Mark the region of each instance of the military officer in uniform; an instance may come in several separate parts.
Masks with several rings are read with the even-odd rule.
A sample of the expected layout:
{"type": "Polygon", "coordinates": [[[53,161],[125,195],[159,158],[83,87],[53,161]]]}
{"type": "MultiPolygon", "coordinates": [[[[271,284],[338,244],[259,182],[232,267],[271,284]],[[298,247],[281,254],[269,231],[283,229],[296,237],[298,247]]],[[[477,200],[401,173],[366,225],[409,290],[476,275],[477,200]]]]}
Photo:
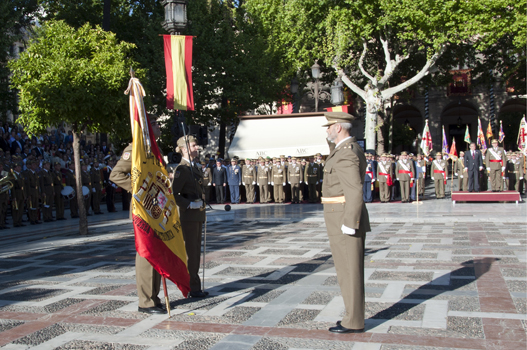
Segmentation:
{"type": "Polygon", "coordinates": [[[422,198],[424,197],[425,186],[426,170],[426,161],[421,154],[418,154],[417,156],[416,165],[417,169],[416,167],[417,178],[416,183],[418,183],[418,196],[422,198]]]}
{"type": "Polygon", "coordinates": [[[369,153],[365,154],[367,161],[367,165],[365,179],[363,189],[364,202],[369,203],[373,202],[373,192],[372,188],[374,185],[376,178],[376,169],[373,159],[373,155],[369,153]]]}
{"type": "Polygon", "coordinates": [[[30,161],[28,168],[24,175],[25,181],[25,185],[27,196],[30,224],[34,225],[42,223],[38,219],[38,210],[39,206],[40,194],[39,178],[37,173],[38,163],[35,161],[30,161]]]}
{"type": "Polygon", "coordinates": [[[52,171],[54,195],[54,202],[56,210],[56,220],[67,220],[64,216],[64,199],[61,193],[62,189],[63,189],[62,180],[61,164],[58,162],[54,162],[54,171],[52,171]]]}
{"type": "Polygon", "coordinates": [[[309,157],[309,162],[306,166],[304,177],[308,187],[309,197],[309,203],[315,203],[318,201],[317,186],[320,181],[320,173],[319,164],[315,162],[315,158],[312,156],[309,157]]]}
{"type": "Polygon", "coordinates": [[[436,155],[436,159],[432,162],[431,175],[434,181],[436,199],[440,199],[445,197],[445,185],[448,178],[448,165],[447,161],[442,158],[442,153],[437,151],[436,155]]]}
{"type": "Polygon", "coordinates": [[[297,157],[292,157],[287,170],[287,174],[288,182],[291,186],[291,197],[292,203],[299,204],[300,202],[300,186],[303,181],[303,173],[301,167],[301,165],[297,163],[297,157]]]}
{"type": "Polygon", "coordinates": [[[397,162],[395,172],[400,185],[401,197],[401,203],[410,203],[410,185],[413,184],[414,177],[415,171],[413,161],[408,161],[408,156],[407,152],[402,151],[400,155],[400,158],[397,162]]]}
{"type": "Polygon", "coordinates": [[[458,186],[457,184],[458,191],[468,191],[468,173],[465,169],[464,162],[464,152],[460,150],[459,154],[459,158],[455,160],[453,160],[454,162],[453,170],[454,174],[458,177],[458,186]]]}
{"type": "Polygon", "coordinates": [[[510,155],[509,159],[507,163],[506,172],[506,177],[508,180],[508,189],[513,190],[519,192],[520,188],[520,181],[523,180],[523,169],[520,162],[518,158],[518,154],[513,152],[510,155]]]}
{"type": "Polygon", "coordinates": [[[24,206],[27,196],[25,188],[25,181],[21,174],[22,164],[21,162],[15,162],[14,167],[14,175],[16,176],[16,180],[13,181],[12,198],[11,207],[12,205],[13,227],[21,227],[26,226],[22,222],[22,218],[24,210],[24,206]]]}
{"type": "Polygon", "coordinates": [[[201,169],[203,173],[203,178],[205,193],[205,203],[210,203],[210,194],[212,186],[212,174],[211,169],[206,165],[208,165],[208,161],[201,163],[201,169]]]}
{"type": "MultiPolygon", "coordinates": [[[[162,306],[161,302],[158,296],[160,290],[161,276],[146,259],[136,253],[135,269],[136,267],[136,280],[137,292],[139,299],[138,311],[151,314],[165,314],[166,310],[162,306]]],[[[130,175],[132,166],[132,142],[123,151],[122,156],[113,169],[110,174],[109,180],[125,190],[131,192],[132,188],[130,175]]],[[[160,135],[160,131],[159,126],[153,117],[150,122],[152,133],[157,139],[160,135]]]]}
{"type": "Polygon", "coordinates": [[[379,184],[379,191],[380,199],[381,203],[388,203],[390,200],[390,188],[389,184],[392,180],[391,173],[391,165],[387,158],[387,154],[382,154],[380,160],[377,165],[377,172],[376,177],[379,184]]]}
{"type": "Polygon", "coordinates": [[[260,202],[261,204],[268,203],[270,199],[269,189],[270,179],[270,173],[268,165],[266,165],[263,157],[259,157],[259,165],[257,171],[257,185],[259,186],[260,202]]]}
{"type": "Polygon", "coordinates": [[[103,172],[104,183],[106,191],[106,203],[108,212],[117,212],[115,206],[115,202],[114,197],[117,186],[113,183],[110,180],[111,173],[115,165],[114,161],[110,159],[106,168],[103,172]]]}
{"type": "Polygon", "coordinates": [[[338,112],[324,113],[329,123],[325,124],[331,151],[325,162],[322,202],[324,206],[324,216],[338,280],[346,312],[342,320],[328,330],[334,333],[360,333],[364,331],[365,306],[364,275],[364,253],[366,232],[371,231],[370,226],[368,212],[364,203],[362,191],[366,168],[366,161],[363,151],[354,138],[350,136],[352,116],[346,113],[338,112]]]}
{"type": "Polygon", "coordinates": [[[53,221],[52,211],[54,200],[54,188],[53,175],[50,170],[50,161],[43,161],[42,165],[43,167],[42,171],[39,174],[39,178],[42,198],[43,206],[43,222],[49,222],[53,221]]]}
{"type": "Polygon", "coordinates": [[[246,189],[246,193],[247,203],[253,204],[255,201],[255,188],[257,177],[257,172],[251,159],[247,157],[245,164],[242,169],[242,182],[246,189]]]}
{"type": "Polygon", "coordinates": [[[502,147],[498,147],[498,139],[493,139],[491,143],[492,147],[487,149],[486,155],[487,165],[487,170],[490,176],[491,186],[492,192],[499,192],[503,190],[503,180],[505,168],[507,161],[507,157],[502,147]]]}
{"type": "Polygon", "coordinates": [[[91,168],[89,173],[91,180],[92,187],[91,198],[93,213],[99,215],[104,213],[100,210],[100,205],[102,194],[102,182],[101,171],[99,167],[99,163],[96,158],[92,167],[91,168]]]}
{"type": "Polygon", "coordinates": [[[287,178],[286,167],[285,163],[282,164],[279,159],[273,159],[273,161],[277,160],[276,161],[272,168],[271,179],[271,183],[274,187],[274,198],[276,203],[284,203],[285,199],[285,195],[284,188],[287,182],[287,178]]]}
{"type": "Polygon", "coordinates": [[[78,205],[77,198],[78,196],[82,196],[82,193],[77,193],[75,171],[75,166],[74,162],[70,162],[68,167],[70,168],[66,174],[66,186],[68,186],[72,187],[75,191],[75,196],[71,199],[69,200],[69,204],[70,208],[71,218],[77,218],[79,217],[78,210],[78,205]]]}
{"type": "Polygon", "coordinates": [[[237,161],[234,157],[231,161],[231,165],[227,169],[227,176],[230,194],[231,204],[238,204],[240,200],[240,193],[239,188],[241,184],[242,180],[241,173],[241,168],[237,165],[237,161]]]}
{"type": "Polygon", "coordinates": [[[206,219],[204,200],[203,172],[194,164],[190,160],[197,156],[199,146],[193,136],[187,136],[187,138],[181,137],[177,142],[177,151],[181,153],[182,159],[174,173],[174,179],[172,187],[173,191],[180,214],[180,219],[188,260],[188,269],[190,277],[190,292],[189,297],[196,298],[202,298],[207,296],[208,292],[202,290],[201,281],[198,273],[200,263],[202,230],[202,226],[206,219]]]}

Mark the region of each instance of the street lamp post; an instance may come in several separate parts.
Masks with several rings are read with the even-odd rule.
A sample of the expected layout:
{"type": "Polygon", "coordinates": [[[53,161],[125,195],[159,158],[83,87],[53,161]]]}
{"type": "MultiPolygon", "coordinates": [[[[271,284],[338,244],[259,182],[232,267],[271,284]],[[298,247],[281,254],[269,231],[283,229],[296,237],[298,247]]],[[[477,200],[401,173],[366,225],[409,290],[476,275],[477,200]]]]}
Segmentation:
{"type": "Polygon", "coordinates": [[[178,35],[181,31],[185,29],[187,24],[187,13],[186,9],[187,5],[187,0],[163,0],[162,4],[165,10],[165,20],[162,24],[164,29],[168,31],[172,35],[178,35]]]}
{"type": "Polygon", "coordinates": [[[312,76],[315,80],[315,83],[312,92],[315,102],[315,112],[318,112],[318,103],[319,99],[323,101],[330,100],[332,104],[336,105],[340,105],[344,102],[344,98],[342,90],[343,86],[340,76],[335,80],[331,89],[331,94],[325,91],[319,91],[319,79],[321,75],[320,67],[316,61],[315,63],[311,68],[312,72],[312,76]]]}

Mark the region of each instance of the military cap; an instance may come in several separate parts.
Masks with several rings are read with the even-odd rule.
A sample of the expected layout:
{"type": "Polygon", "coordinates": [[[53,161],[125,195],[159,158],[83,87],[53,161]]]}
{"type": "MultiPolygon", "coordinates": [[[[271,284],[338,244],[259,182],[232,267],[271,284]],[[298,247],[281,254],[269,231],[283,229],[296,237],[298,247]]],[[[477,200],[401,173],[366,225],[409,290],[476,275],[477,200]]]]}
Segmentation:
{"type": "Polygon", "coordinates": [[[442,156],[442,153],[440,152],[436,152],[435,156],[439,156],[437,155],[442,156]]]}
{"type": "Polygon", "coordinates": [[[223,162],[223,159],[221,158],[217,158],[216,162],[223,162]]]}
{"type": "Polygon", "coordinates": [[[303,162],[307,162],[308,161],[304,158],[303,157],[301,161],[303,162]]]}
{"type": "Polygon", "coordinates": [[[230,159],[230,162],[237,162],[237,158],[233,157],[234,158],[230,159]]]}
{"type": "Polygon", "coordinates": [[[324,115],[327,119],[327,123],[321,126],[323,127],[327,127],[336,123],[350,123],[356,118],[352,115],[344,112],[325,112],[324,115]]]}
{"type": "Polygon", "coordinates": [[[275,157],[271,159],[274,161],[276,161],[280,159],[276,157],[275,157]]]}
{"type": "Polygon", "coordinates": [[[404,156],[408,155],[408,153],[404,151],[403,150],[400,154],[401,156],[405,155],[404,156]]]}
{"type": "Polygon", "coordinates": [[[314,155],[317,157],[321,157],[322,156],[321,153],[318,153],[314,155]]]}
{"type": "Polygon", "coordinates": [[[293,156],[292,158],[291,156],[291,160],[297,160],[297,158],[293,156]]]}
{"type": "Polygon", "coordinates": [[[61,165],[61,163],[59,162],[54,162],[53,164],[54,166],[59,165],[61,165]]]}
{"type": "Polygon", "coordinates": [[[498,143],[498,140],[497,139],[493,139],[492,138],[491,143],[498,143]]]}
{"type": "Polygon", "coordinates": [[[50,164],[52,163],[48,160],[43,160],[42,163],[42,165],[46,164],[50,164]]]}
{"type": "Polygon", "coordinates": [[[286,158],[286,156],[284,155],[280,155],[279,158],[286,158]]]}

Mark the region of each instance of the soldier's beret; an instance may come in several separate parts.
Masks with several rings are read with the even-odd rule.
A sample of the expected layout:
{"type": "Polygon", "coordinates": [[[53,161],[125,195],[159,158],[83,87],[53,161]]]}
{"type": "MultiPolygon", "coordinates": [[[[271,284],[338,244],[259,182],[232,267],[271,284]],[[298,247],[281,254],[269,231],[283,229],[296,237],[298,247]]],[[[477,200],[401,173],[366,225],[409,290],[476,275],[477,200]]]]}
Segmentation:
{"type": "Polygon", "coordinates": [[[356,118],[352,115],[344,112],[325,112],[324,115],[327,119],[327,123],[321,126],[323,127],[327,127],[336,123],[350,123],[356,118]]]}
{"type": "Polygon", "coordinates": [[[267,160],[271,160],[271,157],[267,156],[266,158],[267,160]]]}

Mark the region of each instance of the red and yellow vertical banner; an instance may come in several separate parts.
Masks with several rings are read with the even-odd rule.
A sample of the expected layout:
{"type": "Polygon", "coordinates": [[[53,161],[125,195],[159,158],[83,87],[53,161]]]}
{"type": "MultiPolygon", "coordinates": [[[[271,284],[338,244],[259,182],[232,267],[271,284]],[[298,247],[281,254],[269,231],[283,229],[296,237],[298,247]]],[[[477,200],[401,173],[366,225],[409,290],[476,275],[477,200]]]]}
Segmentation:
{"type": "Polygon", "coordinates": [[[192,81],[192,52],[193,36],[169,35],[163,35],[164,43],[165,63],[167,78],[166,90],[167,94],[167,108],[177,110],[194,110],[194,105],[192,81]]]}
{"type": "Polygon", "coordinates": [[[172,189],[172,184],[170,180],[148,119],[145,110],[143,102],[144,90],[138,79],[132,78],[130,82],[130,111],[133,139],[131,180],[132,184],[132,215],[137,253],[148,260],[158,273],[175,283],[186,297],[190,290],[190,280],[187,265],[187,258],[184,240],[176,204],[172,189]]]}

